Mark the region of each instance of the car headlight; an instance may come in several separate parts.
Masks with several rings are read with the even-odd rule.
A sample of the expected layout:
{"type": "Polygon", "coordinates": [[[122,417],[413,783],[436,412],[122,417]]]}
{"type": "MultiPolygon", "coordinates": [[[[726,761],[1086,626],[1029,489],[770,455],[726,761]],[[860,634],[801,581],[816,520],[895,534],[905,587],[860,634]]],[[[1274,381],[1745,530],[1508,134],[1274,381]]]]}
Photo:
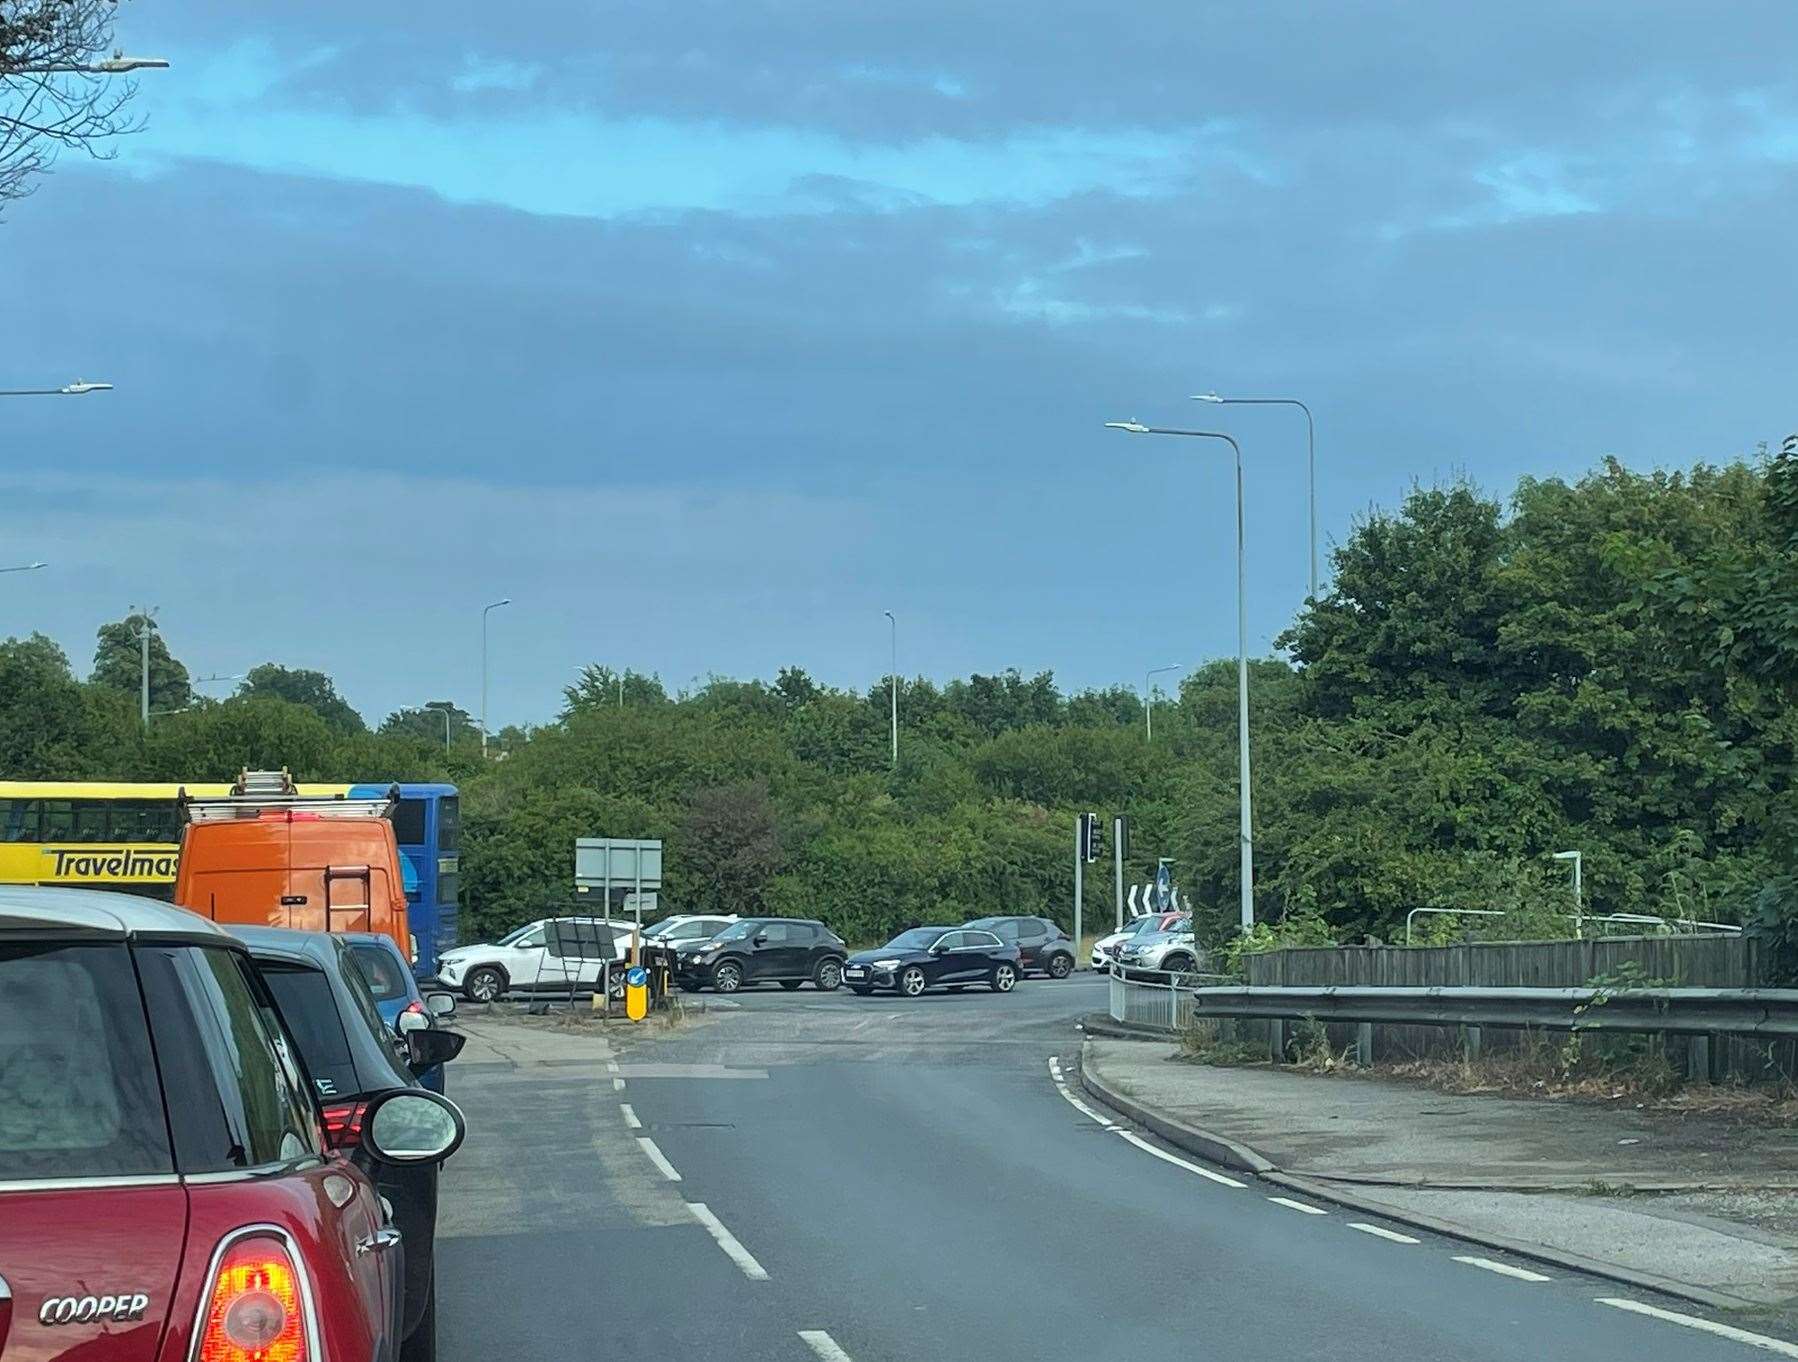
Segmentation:
{"type": "Polygon", "coordinates": [[[903,962],[897,959],[886,959],[873,961],[872,967],[879,970],[891,971],[900,967],[903,962]]]}

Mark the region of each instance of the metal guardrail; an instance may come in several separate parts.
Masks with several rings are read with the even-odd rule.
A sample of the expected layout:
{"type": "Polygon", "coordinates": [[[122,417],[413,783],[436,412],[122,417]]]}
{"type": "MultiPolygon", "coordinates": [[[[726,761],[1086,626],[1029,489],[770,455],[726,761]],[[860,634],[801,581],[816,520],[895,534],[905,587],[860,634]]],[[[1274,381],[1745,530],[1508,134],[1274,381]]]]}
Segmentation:
{"type": "Polygon", "coordinates": [[[1110,973],[1110,1016],[1121,1023],[1175,1031],[1183,1029],[1191,1023],[1194,988],[1200,981],[1222,979],[1229,976],[1138,970],[1125,971],[1114,963],[1110,973]]]}
{"type": "MultiPolygon", "coordinates": [[[[1798,989],[1644,988],[1640,989],[1546,988],[1291,986],[1228,986],[1187,989],[1188,998],[1166,1004],[1168,1016],[1284,1020],[1310,1017],[1320,1021],[1436,1025],[1532,1027],[1572,1031],[1661,1032],[1698,1035],[1727,1034],[1768,1038],[1798,1037],[1798,989]]],[[[1113,975],[1113,1018],[1118,1017],[1120,980],[1113,975]]],[[[1167,1023],[1170,1030],[1184,1024],[1177,1020],[1167,1023]]]]}

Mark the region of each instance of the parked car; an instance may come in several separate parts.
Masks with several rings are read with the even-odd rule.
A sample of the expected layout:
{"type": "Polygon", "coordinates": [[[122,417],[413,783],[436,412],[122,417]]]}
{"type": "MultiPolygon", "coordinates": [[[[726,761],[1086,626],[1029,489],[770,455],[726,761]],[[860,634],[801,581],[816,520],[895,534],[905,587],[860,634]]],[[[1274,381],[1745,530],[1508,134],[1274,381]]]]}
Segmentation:
{"type": "Polygon", "coordinates": [[[1108,971],[1121,946],[1141,935],[1164,930],[1181,917],[1180,912],[1168,911],[1143,914],[1133,918],[1119,931],[1105,936],[1096,941],[1091,956],[1091,967],[1097,971],[1108,971]]]}
{"type": "Polygon", "coordinates": [[[889,988],[907,997],[917,997],[934,985],[957,989],[980,982],[1001,993],[1011,991],[1021,972],[1019,947],[991,931],[969,927],[925,926],[904,931],[883,946],[848,956],[842,976],[852,992],[865,997],[876,988],[889,988]]]}
{"type": "MultiPolygon", "coordinates": [[[[476,1002],[494,1002],[509,991],[567,993],[571,989],[592,988],[599,983],[602,962],[621,962],[628,952],[630,933],[628,926],[594,917],[574,916],[537,920],[513,930],[497,942],[459,946],[439,956],[439,981],[476,1002]]],[[[624,970],[611,970],[608,984],[614,996],[623,997],[624,970]]]]}
{"type": "Polygon", "coordinates": [[[1075,944],[1054,922],[1042,917],[995,916],[981,918],[962,924],[966,928],[990,931],[999,936],[1001,940],[1019,947],[1022,974],[1041,973],[1056,979],[1066,978],[1076,966],[1075,944]]]}
{"type": "Polygon", "coordinates": [[[1118,963],[1126,973],[1136,970],[1145,971],[1190,972],[1197,969],[1201,954],[1197,949],[1190,916],[1182,915],[1171,927],[1158,932],[1144,933],[1119,948],[1118,963]]]}
{"type": "Polygon", "coordinates": [[[365,1168],[436,1164],[461,1143],[463,1118],[446,1099],[400,1083],[369,1091],[361,1111],[361,1165],[330,1146],[317,1101],[276,1011],[274,996],[243,944],[192,912],[133,896],[66,888],[0,887],[0,1279],[0,1344],[7,1358],[131,1362],[261,1357],[390,1359],[398,1349],[405,1246],[365,1168]]]}
{"type": "Polygon", "coordinates": [[[731,993],[750,983],[775,982],[792,991],[808,980],[824,991],[834,991],[841,983],[847,943],[815,919],[745,918],[709,939],[678,946],[673,974],[677,986],[688,992],[709,986],[721,993],[731,993]]]}
{"type": "Polygon", "coordinates": [[[645,944],[660,945],[674,948],[685,942],[705,941],[739,920],[739,915],[702,915],[672,915],[662,919],[644,931],[643,937],[645,944]]]}
{"type": "Polygon", "coordinates": [[[418,1075],[457,1056],[467,1037],[447,1030],[422,1028],[398,1032],[383,1022],[351,944],[339,935],[274,928],[232,928],[247,946],[268,987],[320,1101],[328,1141],[368,1175],[391,1208],[392,1223],[403,1237],[405,1249],[399,1356],[403,1362],[432,1362],[436,1354],[434,1252],[440,1159],[389,1165],[376,1160],[364,1137],[368,1124],[366,1106],[374,1094],[410,1086],[422,1091],[418,1075]]]}
{"type": "MultiPolygon", "coordinates": [[[[376,934],[342,934],[350,949],[350,955],[363,975],[383,1022],[401,1038],[410,1030],[431,1028],[454,1016],[454,996],[446,992],[422,993],[411,969],[388,937],[376,934]]],[[[444,1067],[437,1063],[419,1073],[419,1082],[430,1091],[445,1093],[444,1067]]]]}

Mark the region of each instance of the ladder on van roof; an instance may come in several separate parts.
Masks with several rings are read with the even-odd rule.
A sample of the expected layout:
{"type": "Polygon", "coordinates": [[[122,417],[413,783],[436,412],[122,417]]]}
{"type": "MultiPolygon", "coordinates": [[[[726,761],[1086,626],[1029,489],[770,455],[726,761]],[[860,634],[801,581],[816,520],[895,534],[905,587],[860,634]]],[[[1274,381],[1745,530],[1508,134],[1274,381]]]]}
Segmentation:
{"type": "Polygon", "coordinates": [[[276,771],[241,771],[227,796],[190,796],[183,786],[177,793],[177,807],[184,822],[210,822],[257,818],[266,812],[303,812],[315,816],[345,818],[391,817],[400,796],[398,784],[393,784],[384,796],[352,798],[342,795],[304,795],[299,792],[286,768],[276,771]]]}

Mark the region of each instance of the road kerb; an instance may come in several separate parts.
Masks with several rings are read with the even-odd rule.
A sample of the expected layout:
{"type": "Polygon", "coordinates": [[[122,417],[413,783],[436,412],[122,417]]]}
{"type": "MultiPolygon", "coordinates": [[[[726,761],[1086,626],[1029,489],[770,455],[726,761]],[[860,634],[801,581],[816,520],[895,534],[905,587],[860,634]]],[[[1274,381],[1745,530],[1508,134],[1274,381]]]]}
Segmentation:
{"type": "Polygon", "coordinates": [[[1265,1156],[1238,1141],[1193,1127],[1115,1090],[1092,1072],[1087,1062],[1087,1045],[1083,1040],[1077,1063],[1077,1081],[1098,1103],[1143,1126],[1168,1143],[1211,1162],[1252,1173],[1270,1184],[1355,1211],[1534,1261],[1725,1311],[1762,1310],[1763,1304],[1715,1290],[1608,1263],[1554,1247],[1515,1240],[1407,1208],[1393,1206],[1335,1184],[1284,1173],[1265,1156]]]}

